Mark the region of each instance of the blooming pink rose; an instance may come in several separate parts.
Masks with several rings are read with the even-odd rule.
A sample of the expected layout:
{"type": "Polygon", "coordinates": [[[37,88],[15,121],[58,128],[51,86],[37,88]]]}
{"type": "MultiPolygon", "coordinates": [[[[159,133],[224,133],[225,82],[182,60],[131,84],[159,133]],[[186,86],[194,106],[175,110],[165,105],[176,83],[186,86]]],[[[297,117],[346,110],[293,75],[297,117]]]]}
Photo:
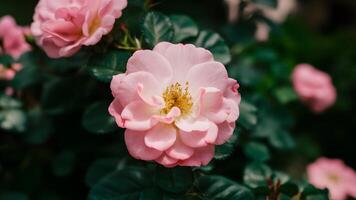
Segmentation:
{"type": "Polygon", "coordinates": [[[0,54],[4,53],[13,56],[14,58],[18,58],[24,53],[30,50],[30,45],[26,42],[24,34],[23,27],[18,26],[15,21],[11,16],[5,16],[0,19],[0,39],[2,42],[2,50],[0,46],[0,54]]]}
{"type": "Polygon", "coordinates": [[[193,45],[173,44],[166,42],[161,42],[152,50],[142,50],[135,52],[128,62],[126,73],[114,76],[111,83],[112,94],[115,98],[109,108],[111,115],[115,117],[118,126],[126,128],[125,141],[129,152],[134,158],[149,161],[153,160],[167,167],[179,166],[196,166],[207,165],[212,159],[214,155],[214,146],[223,144],[232,136],[239,113],[240,95],[237,90],[239,86],[235,80],[229,78],[224,65],[214,60],[213,56],[209,51],[202,48],[198,48],[193,45]]]}
{"type": "Polygon", "coordinates": [[[301,64],[297,65],[293,72],[292,77],[294,88],[296,92],[299,96],[301,100],[309,106],[313,112],[318,113],[323,111],[331,106],[335,103],[337,94],[336,95],[336,90],[329,75],[321,71],[316,69],[308,64],[301,64]]]}
{"type": "Polygon", "coordinates": [[[315,162],[311,164],[307,167],[307,172],[308,178],[311,184],[318,188],[323,189],[325,188],[329,189],[330,194],[332,200],[342,200],[346,199],[348,195],[352,196],[352,197],[356,198],[356,174],[354,170],[344,164],[342,160],[334,159],[320,158],[315,162]]]}
{"type": "Polygon", "coordinates": [[[116,19],[120,17],[127,4],[127,0],[40,0],[36,8],[33,22],[31,27],[32,33],[48,55],[53,58],[64,57],[68,57],[76,53],[83,46],[89,46],[94,45],[100,41],[103,36],[109,33],[112,29],[116,19]]]}

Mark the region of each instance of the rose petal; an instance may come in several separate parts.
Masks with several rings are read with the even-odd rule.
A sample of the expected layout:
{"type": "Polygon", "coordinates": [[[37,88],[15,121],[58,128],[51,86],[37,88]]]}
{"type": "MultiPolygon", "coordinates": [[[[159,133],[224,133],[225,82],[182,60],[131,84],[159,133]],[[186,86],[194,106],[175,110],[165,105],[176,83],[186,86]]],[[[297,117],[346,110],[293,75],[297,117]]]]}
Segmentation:
{"type": "Polygon", "coordinates": [[[180,137],[183,143],[189,146],[194,148],[207,146],[209,144],[214,144],[216,140],[218,133],[218,128],[214,123],[210,123],[210,127],[207,131],[203,132],[199,131],[185,132],[181,130],[179,134],[180,134],[180,137]]]}
{"type": "Polygon", "coordinates": [[[215,149],[214,145],[208,145],[208,146],[200,148],[195,149],[195,151],[193,155],[188,159],[183,161],[181,161],[179,165],[184,166],[194,166],[198,167],[207,165],[213,158],[215,149]]]}
{"type": "Polygon", "coordinates": [[[151,129],[154,125],[158,123],[156,120],[152,119],[153,114],[154,115],[155,111],[154,109],[142,101],[134,101],[125,107],[121,114],[122,119],[124,120],[124,124],[125,128],[126,128],[138,131],[143,131],[151,129]]]}
{"type": "Polygon", "coordinates": [[[194,151],[194,149],[186,145],[182,142],[180,138],[177,138],[177,139],[173,146],[167,150],[166,149],[166,154],[175,159],[182,160],[183,160],[187,159],[193,155],[194,151]]]}
{"type": "Polygon", "coordinates": [[[169,125],[159,123],[147,132],[147,133],[144,140],[146,145],[147,146],[156,149],[160,151],[164,151],[171,147],[175,142],[176,140],[176,133],[177,135],[175,128],[169,125]]]}
{"type": "Polygon", "coordinates": [[[123,112],[123,108],[122,106],[118,100],[118,99],[115,98],[111,104],[110,105],[108,110],[110,114],[114,117],[116,122],[119,127],[124,128],[124,121],[121,116],[122,110],[123,112]]]}
{"type": "Polygon", "coordinates": [[[224,91],[228,83],[228,75],[224,65],[218,62],[206,62],[208,63],[198,64],[191,68],[187,75],[186,79],[189,83],[189,90],[190,92],[193,97],[197,97],[201,88],[208,87],[213,87],[219,89],[219,90],[224,91]]]}
{"type": "Polygon", "coordinates": [[[217,138],[215,142],[216,145],[221,145],[228,141],[231,137],[233,134],[235,127],[235,122],[230,123],[226,122],[222,122],[224,123],[218,124],[218,134],[217,138]]]}
{"type": "Polygon", "coordinates": [[[202,48],[198,48],[191,44],[185,44],[187,45],[180,44],[170,45],[169,47],[164,43],[154,50],[161,53],[168,61],[172,67],[174,76],[172,82],[175,83],[175,82],[184,83],[186,82],[186,78],[189,70],[195,65],[208,62],[213,61],[213,57],[211,53],[207,50],[202,48]],[[166,48],[165,52],[162,50],[166,48]]]}
{"type": "Polygon", "coordinates": [[[133,101],[141,99],[145,100],[148,104],[154,102],[153,97],[162,93],[162,88],[158,81],[154,78],[152,74],[142,71],[139,72],[132,73],[125,76],[121,75],[114,76],[111,85],[111,89],[114,96],[126,97],[124,98],[119,98],[120,102],[124,107],[133,101]]]}
{"type": "Polygon", "coordinates": [[[164,166],[169,168],[174,167],[178,164],[178,160],[170,157],[168,155],[164,154],[162,156],[155,160],[158,163],[164,166]]]}
{"type": "Polygon", "coordinates": [[[209,87],[207,88],[203,88],[201,89],[200,100],[199,99],[200,104],[200,106],[199,104],[201,114],[207,118],[211,121],[218,124],[221,123],[226,120],[229,114],[230,107],[229,109],[224,109],[227,107],[223,107],[223,95],[221,91],[215,88],[211,88],[209,87]]]}
{"type": "Polygon", "coordinates": [[[131,156],[132,156],[137,159],[144,160],[154,160],[161,156],[162,152],[152,148],[147,147],[144,142],[144,140],[145,132],[140,132],[134,131],[127,129],[125,132],[125,142],[129,152],[131,156]]]}
{"type": "Polygon", "coordinates": [[[173,71],[172,73],[172,68],[169,62],[161,55],[153,51],[147,50],[139,50],[138,52],[137,50],[129,60],[127,64],[127,72],[128,74],[140,71],[142,71],[150,73],[158,80],[163,84],[167,83],[172,79],[173,71]]]}
{"type": "Polygon", "coordinates": [[[195,118],[189,117],[187,118],[183,118],[176,121],[175,120],[175,125],[181,130],[186,132],[199,131],[207,131],[210,127],[210,123],[208,119],[200,117],[201,118],[195,118]]]}

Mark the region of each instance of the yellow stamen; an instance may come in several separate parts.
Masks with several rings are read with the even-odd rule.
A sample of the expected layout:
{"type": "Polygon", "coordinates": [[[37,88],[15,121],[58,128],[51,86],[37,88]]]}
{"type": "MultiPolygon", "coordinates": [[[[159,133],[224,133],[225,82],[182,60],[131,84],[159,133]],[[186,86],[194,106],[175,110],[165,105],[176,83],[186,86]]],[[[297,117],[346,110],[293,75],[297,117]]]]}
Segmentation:
{"type": "Polygon", "coordinates": [[[335,183],[338,183],[340,179],[340,177],[338,175],[334,174],[329,174],[329,180],[330,180],[335,183]]]}
{"type": "Polygon", "coordinates": [[[180,109],[182,117],[183,116],[189,114],[193,105],[192,98],[188,90],[189,83],[187,82],[186,81],[186,86],[184,90],[183,91],[182,85],[178,83],[172,84],[166,88],[162,95],[165,102],[165,107],[159,112],[162,114],[167,114],[173,107],[177,107],[180,109]]]}

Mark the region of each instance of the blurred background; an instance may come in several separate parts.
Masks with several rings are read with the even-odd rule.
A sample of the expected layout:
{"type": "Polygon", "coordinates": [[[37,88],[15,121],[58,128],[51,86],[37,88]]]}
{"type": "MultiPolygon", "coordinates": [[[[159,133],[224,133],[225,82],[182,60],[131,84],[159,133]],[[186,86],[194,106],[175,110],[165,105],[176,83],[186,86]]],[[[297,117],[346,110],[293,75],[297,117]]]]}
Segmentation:
{"type": "MultiPolygon", "coordinates": [[[[295,151],[279,155],[280,159],[276,165],[287,161],[289,166],[294,166],[291,172],[299,167],[299,172],[296,172],[296,176],[301,176],[300,171],[303,171],[305,165],[319,156],[342,159],[350,166],[356,169],[356,149],[355,144],[356,116],[356,37],[356,0],[300,0],[297,12],[293,15],[278,29],[277,33],[271,35],[270,41],[261,45],[270,51],[266,55],[277,54],[279,58],[290,65],[302,63],[309,63],[331,75],[338,92],[338,99],[336,105],[321,115],[313,114],[300,103],[293,104],[292,112],[296,117],[292,132],[297,139],[297,147],[295,151]]],[[[177,1],[161,0],[155,8],[163,12],[187,14],[193,17],[201,26],[216,30],[222,34],[235,48],[242,40],[242,36],[237,33],[226,33],[225,25],[227,25],[227,9],[222,0],[183,0],[177,1]],[[190,5],[188,10],[185,5],[190,5]]],[[[0,16],[11,15],[22,25],[30,25],[33,13],[37,0],[0,0],[0,16]]],[[[238,52],[234,59],[239,60],[238,52]]],[[[243,87],[241,93],[245,93],[243,87]]],[[[262,60],[267,58],[262,56],[262,60]]]]}

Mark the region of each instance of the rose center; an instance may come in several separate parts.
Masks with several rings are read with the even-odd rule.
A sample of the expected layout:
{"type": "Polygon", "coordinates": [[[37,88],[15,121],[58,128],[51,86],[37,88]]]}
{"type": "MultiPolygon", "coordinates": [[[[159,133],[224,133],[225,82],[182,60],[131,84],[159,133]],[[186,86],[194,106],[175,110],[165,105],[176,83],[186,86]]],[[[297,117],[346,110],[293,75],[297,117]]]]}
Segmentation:
{"type": "Polygon", "coordinates": [[[340,179],[340,177],[338,175],[334,174],[329,174],[328,179],[329,177],[329,181],[330,180],[334,183],[338,183],[340,179]]]}
{"type": "Polygon", "coordinates": [[[165,102],[165,107],[160,110],[161,114],[167,114],[173,107],[177,107],[180,109],[182,117],[183,116],[189,114],[193,105],[192,98],[188,90],[189,83],[187,81],[185,88],[183,89],[182,85],[178,83],[172,84],[166,88],[162,95],[165,102]]]}
{"type": "Polygon", "coordinates": [[[100,18],[97,14],[92,21],[89,28],[89,34],[92,35],[99,27],[101,23],[101,22],[100,18]]]}

